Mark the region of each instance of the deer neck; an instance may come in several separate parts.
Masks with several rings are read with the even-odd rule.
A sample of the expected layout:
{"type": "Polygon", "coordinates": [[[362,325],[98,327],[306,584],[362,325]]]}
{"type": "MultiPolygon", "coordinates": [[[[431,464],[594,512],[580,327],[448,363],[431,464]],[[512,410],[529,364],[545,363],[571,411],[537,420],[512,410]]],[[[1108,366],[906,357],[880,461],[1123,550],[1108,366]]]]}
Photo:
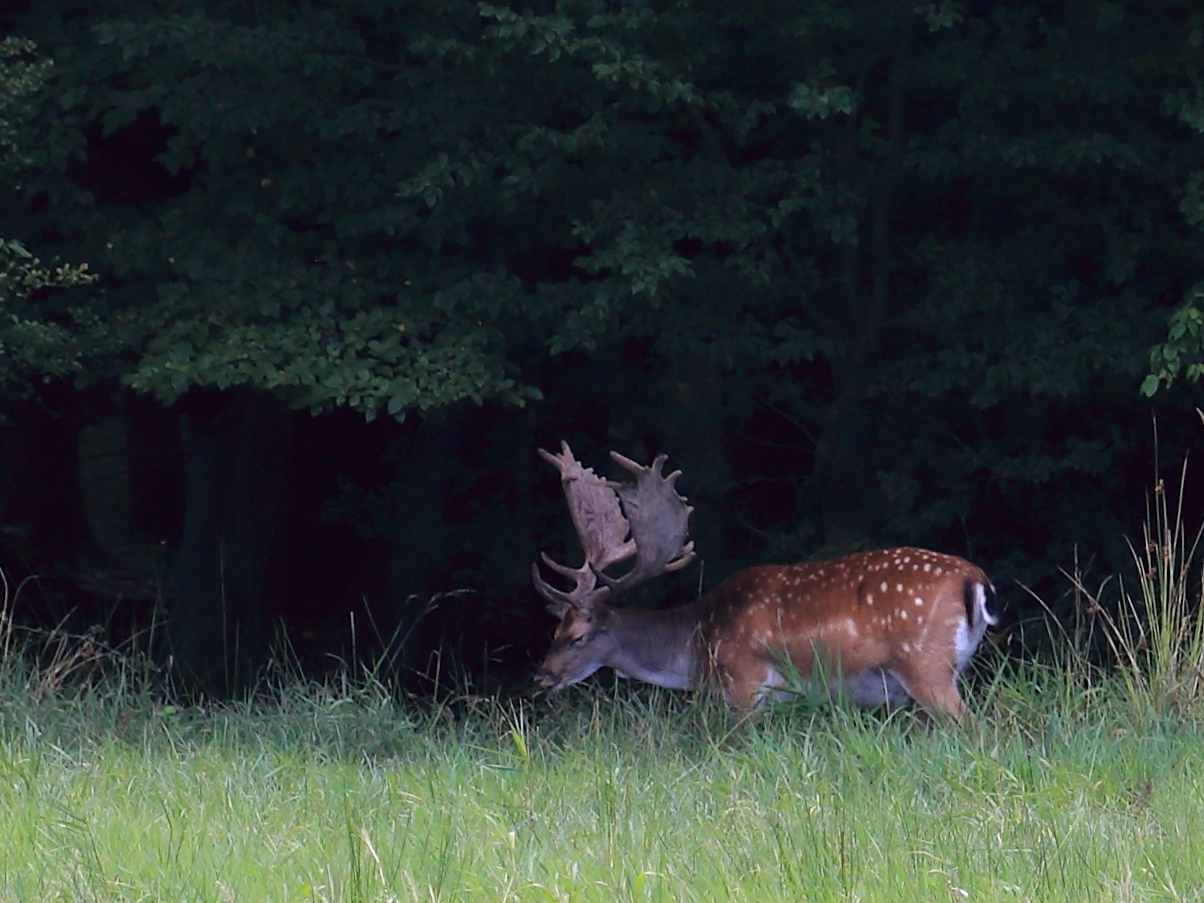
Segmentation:
{"type": "Polygon", "coordinates": [[[698,602],[681,607],[665,610],[611,609],[610,629],[614,645],[606,663],[620,675],[672,689],[689,689],[698,686],[699,670],[698,636],[701,620],[701,607],[698,602]]]}

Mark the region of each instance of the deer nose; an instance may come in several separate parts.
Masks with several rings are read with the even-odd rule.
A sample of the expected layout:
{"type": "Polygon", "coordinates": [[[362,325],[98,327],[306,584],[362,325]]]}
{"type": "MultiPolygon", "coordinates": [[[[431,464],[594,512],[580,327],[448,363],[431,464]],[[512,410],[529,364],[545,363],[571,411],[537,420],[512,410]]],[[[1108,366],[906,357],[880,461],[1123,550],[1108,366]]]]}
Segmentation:
{"type": "Polygon", "coordinates": [[[547,669],[541,669],[534,675],[534,680],[537,685],[544,689],[552,689],[558,682],[556,675],[547,669]]]}

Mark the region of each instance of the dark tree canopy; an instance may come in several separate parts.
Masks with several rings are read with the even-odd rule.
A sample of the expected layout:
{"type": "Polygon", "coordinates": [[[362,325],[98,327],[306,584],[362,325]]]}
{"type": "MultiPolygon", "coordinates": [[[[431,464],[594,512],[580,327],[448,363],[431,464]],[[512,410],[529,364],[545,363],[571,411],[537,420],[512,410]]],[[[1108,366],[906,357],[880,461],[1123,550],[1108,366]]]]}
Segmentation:
{"type": "MultiPolygon", "coordinates": [[[[667,450],[685,470],[709,584],[737,565],[907,541],[974,557],[996,574],[1047,583],[1079,548],[1103,570],[1123,566],[1123,537],[1140,523],[1143,487],[1154,477],[1150,415],[1157,413],[1167,460],[1198,441],[1204,350],[1204,13],[1189,3],[954,3],[584,0],[519,7],[470,2],[112,2],[91,7],[49,0],[10,14],[4,26],[36,43],[6,45],[4,78],[24,85],[0,111],[0,145],[11,177],[0,201],[0,234],[49,260],[87,261],[98,283],[45,273],[3,303],[4,389],[15,400],[57,380],[73,398],[153,398],[166,419],[184,417],[187,501],[174,560],[189,585],[173,602],[181,623],[203,624],[216,603],[222,542],[238,543],[239,616],[257,637],[245,668],[262,658],[296,545],[297,480],[270,478],[275,461],[297,476],[297,443],[324,430],[376,448],[338,409],[398,420],[370,479],[334,452],[306,505],[385,551],[374,590],[380,604],[466,585],[483,591],[487,613],[534,607],[525,580],[532,549],[557,523],[533,450],[565,434],[584,452],[614,447],[637,456],[667,450]]],[[[89,401],[72,422],[89,430],[89,401]]],[[[230,646],[214,634],[207,656],[230,646]]]]}

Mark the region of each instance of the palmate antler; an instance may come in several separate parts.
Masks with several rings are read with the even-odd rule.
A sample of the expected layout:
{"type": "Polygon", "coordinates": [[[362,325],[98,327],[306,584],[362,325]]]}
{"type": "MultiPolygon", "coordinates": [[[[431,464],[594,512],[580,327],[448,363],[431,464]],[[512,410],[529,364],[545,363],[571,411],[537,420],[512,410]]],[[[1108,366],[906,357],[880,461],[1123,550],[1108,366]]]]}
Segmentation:
{"type": "Polygon", "coordinates": [[[667,456],[660,454],[648,468],[612,451],[612,459],[635,476],[635,484],[603,480],[575,459],[566,442],[562,442],[559,456],[540,449],[541,456],[559,470],[568,508],[586,559],[578,569],[554,562],[545,552],[540,557],[551,570],[574,581],[574,589],[566,593],[551,586],[540,575],[538,564],[533,564],[533,583],[539,594],[549,602],[552,613],[560,617],[566,606],[586,612],[601,601],[630,589],[658,575],[682,569],[694,559],[693,543],[687,540],[689,515],[693,510],[673,486],[682,473],[678,470],[665,477],[661,474],[667,456]],[[604,571],[634,558],[636,563],[626,574],[614,579],[604,571]]]}

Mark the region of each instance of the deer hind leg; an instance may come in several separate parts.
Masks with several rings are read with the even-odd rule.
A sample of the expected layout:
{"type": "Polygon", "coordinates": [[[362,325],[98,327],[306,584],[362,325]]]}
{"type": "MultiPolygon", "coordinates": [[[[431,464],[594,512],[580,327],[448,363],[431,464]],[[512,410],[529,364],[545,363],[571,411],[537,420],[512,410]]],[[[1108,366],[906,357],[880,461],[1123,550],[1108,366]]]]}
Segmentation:
{"type": "Polygon", "coordinates": [[[956,682],[956,677],[953,668],[942,664],[934,666],[919,666],[909,663],[890,668],[892,673],[898,678],[907,692],[930,718],[940,721],[952,721],[960,725],[964,723],[964,706],[956,682]]]}

